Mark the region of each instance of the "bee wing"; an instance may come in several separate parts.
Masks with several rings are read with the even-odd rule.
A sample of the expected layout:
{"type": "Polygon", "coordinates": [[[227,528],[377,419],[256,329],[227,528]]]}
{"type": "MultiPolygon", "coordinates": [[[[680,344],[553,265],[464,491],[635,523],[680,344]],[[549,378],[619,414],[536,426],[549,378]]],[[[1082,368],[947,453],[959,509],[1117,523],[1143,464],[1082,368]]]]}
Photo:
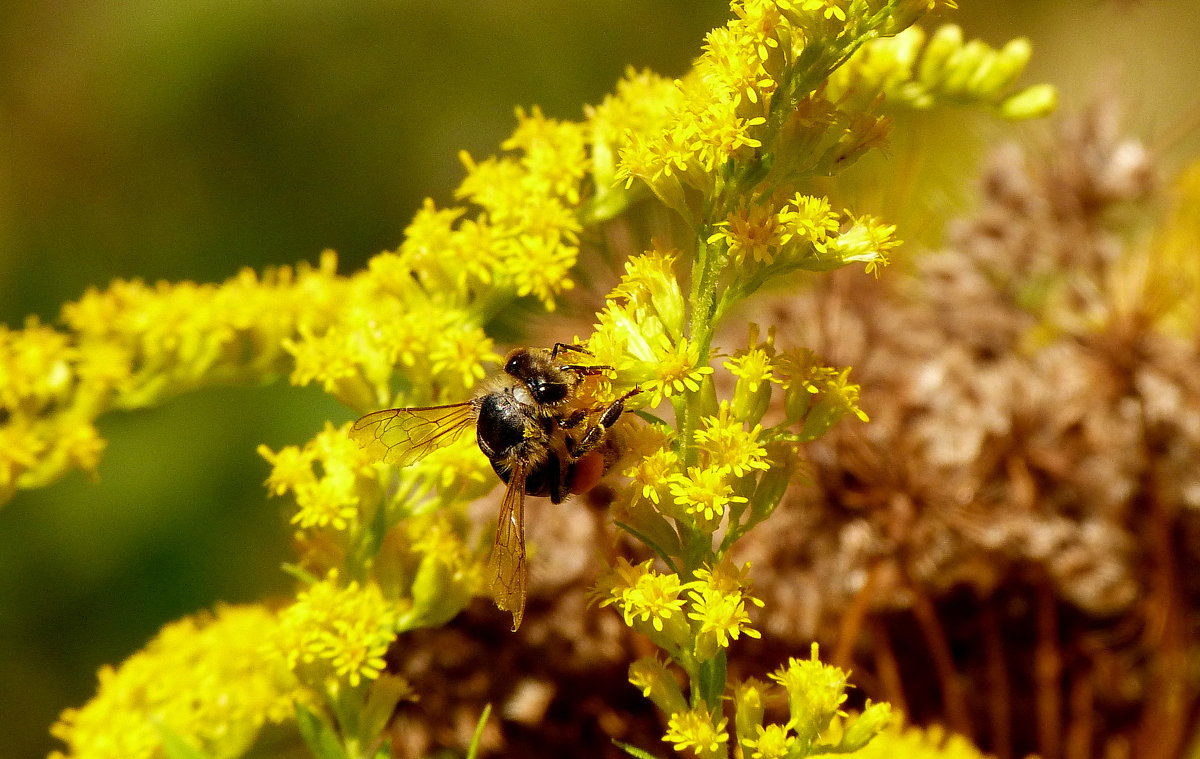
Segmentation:
{"type": "Polygon", "coordinates": [[[489,571],[493,578],[491,586],[494,599],[498,608],[512,613],[513,621],[512,631],[516,631],[521,624],[526,598],[527,574],[524,529],[525,482],[529,467],[519,462],[512,467],[508,486],[501,505],[495,539],[489,563],[489,571]]]}
{"type": "Polygon", "coordinates": [[[373,456],[379,460],[402,467],[415,463],[433,450],[452,443],[470,426],[476,417],[476,406],[472,400],[461,403],[441,406],[387,409],[368,414],[357,420],[350,429],[349,436],[373,456]]]}

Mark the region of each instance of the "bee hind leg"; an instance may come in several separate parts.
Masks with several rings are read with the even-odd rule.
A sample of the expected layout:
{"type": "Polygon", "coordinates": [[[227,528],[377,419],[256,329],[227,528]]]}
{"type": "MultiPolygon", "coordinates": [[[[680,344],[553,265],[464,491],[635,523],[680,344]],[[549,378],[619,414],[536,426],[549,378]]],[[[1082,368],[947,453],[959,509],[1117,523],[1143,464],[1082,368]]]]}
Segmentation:
{"type": "Polygon", "coordinates": [[[612,427],[624,412],[626,399],[641,392],[641,388],[635,388],[602,408],[596,424],[589,429],[578,441],[569,446],[568,452],[574,460],[581,458],[596,447],[602,441],[607,430],[612,427]]]}

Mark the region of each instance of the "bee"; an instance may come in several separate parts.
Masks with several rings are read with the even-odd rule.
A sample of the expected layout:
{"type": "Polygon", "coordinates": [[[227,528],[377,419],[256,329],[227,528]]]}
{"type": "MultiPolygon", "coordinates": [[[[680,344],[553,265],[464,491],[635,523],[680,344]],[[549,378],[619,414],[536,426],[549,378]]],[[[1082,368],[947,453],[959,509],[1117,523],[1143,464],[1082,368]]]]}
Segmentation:
{"type": "Polygon", "coordinates": [[[349,436],[381,461],[403,467],[415,463],[434,450],[456,441],[466,429],[474,424],[478,446],[507,487],[501,505],[489,567],[496,606],[513,614],[513,632],[521,625],[526,597],[527,573],[524,528],[524,502],[526,495],[548,497],[555,504],[595,486],[620,454],[609,432],[625,411],[625,402],[640,391],[637,387],[607,404],[580,407],[576,392],[586,377],[600,375],[613,367],[567,362],[563,353],[591,354],[578,345],[556,343],[552,349],[517,348],[507,355],[501,374],[491,380],[470,400],[448,405],[387,409],[364,415],[353,424],[349,436]]]}

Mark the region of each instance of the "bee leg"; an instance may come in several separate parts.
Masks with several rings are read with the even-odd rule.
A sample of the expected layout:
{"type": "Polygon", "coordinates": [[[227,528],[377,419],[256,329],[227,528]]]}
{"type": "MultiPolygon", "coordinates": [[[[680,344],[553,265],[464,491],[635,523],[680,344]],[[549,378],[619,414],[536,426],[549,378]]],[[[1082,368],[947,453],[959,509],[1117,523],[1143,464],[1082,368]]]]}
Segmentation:
{"type": "Polygon", "coordinates": [[[573,429],[579,426],[588,415],[589,411],[585,409],[578,409],[570,414],[559,418],[556,421],[557,426],[562,429],[573,429]]]}
{"type": "Polygon", "coordinates": [[[613,367],[605,365],[589,365],[567,364],[562,364],[557,367],[560,371],[570,371],[579,375],[592,376],[601,374],[607,371],[612,371],[613,367]]]}
{"type": "Polygon", "coordinates": [[[551,351],[551,357],[552,359],[556,358],[560,352],[571,351],[588,355],[592,355],[591,352],[579,345],[559,342],[556,342],[551,351]]]}
{"type": "Polygon", "coordinates": [[[569,446],[568,453],[575,459],[581,458],[594,448],[602,441],[607,430],[612,427],[624,412],[625,400],[641,392],[641,388],[634,388],[606,406],[601,410],[596,424],[589,429],[578,442],[569,446]]]}
{"type": "Polygon", "coordinates": [[[556,454],[552,454],[545,464],[551,502],[556,505],[563,502],[570,495],[570,491],[567,480],[568,468],[564,467],[562,462],[556,454]]]}
{"type": "MultiPolygon", "coordinates": [[[[577,374],[590,376],[601,374],[606,371],[611,371],[613,367],[602,365],[587,365],[564,363],[557,366],[560,371],[571,371],[577,374]]],[[[551,359],[556,360],[560,354],[570,351],[592,356],[591,352],[579,345],[556,342],[551,351],[551,359]]]]}

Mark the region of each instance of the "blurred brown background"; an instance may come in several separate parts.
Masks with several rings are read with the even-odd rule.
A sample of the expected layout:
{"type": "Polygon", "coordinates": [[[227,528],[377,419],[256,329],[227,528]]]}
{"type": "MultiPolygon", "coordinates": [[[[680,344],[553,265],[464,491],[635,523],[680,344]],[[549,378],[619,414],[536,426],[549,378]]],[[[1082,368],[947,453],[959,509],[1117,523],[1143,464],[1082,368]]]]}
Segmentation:
{"type": "MultiPolygon", "coordinates": [[[[446,204],[461,174],[456,152],[493,153],[513,125],[514,106],[538,104],[552,117],[579,118],[584,103],[598,102],[628,65],[682,74],[706,30],[724,21],[726,5],[712,0],[484,3],[392,2],[93,2],[9,0],[0,11],[0,319],[15,329],[31,314],[53,322],[62,303],[116,277],[219,281],[240,269],[314,259],[324,247],[338,250],[344,272],[359,267],[372,253],[396,246],[412,213],[426,195],[446,204]]],[[[249,601],[286,590],[287,529],[280,505],[265,500],[266,465],[252,451],[261,442],[275,447],[305,440],[328,418],[344,420],[349,414],[316,391],[279,386],[208,391],[175,400],[163,408],[105,418],[100,429],[110,443],[96,484],[77,474],[44,491],[21,493],[0,514],[0,757],[40,756],[53,745],[45,731],[62,708],[84,702],[94,690],[97,666],[122,660],[167,621],[222,601],[249,601]]],[[[1127,107],[1128,129],[1164,151],[1164,165],[1177,165],[1198,154],[1196,73],[1200,68],[1200,10],[1193,1],[1009,1],[964,4],[953,20],[994,45],[1021,34],[1034,40],[1034,60],[1026,80],[1056,83],[1066,110],[1083,105],[1104,87],[1119,92],[1127,107]]],[[[905,240],[934,243],[947,216],[971,205],[973,180],[985,145],[1000,138],[1036,139],[1040,125],[1013,125],[954,114],[910,124],[894,141],[889,163],[913,169],[914,183],[876,185],[862,208],[893,217],[905,240]]]]}

